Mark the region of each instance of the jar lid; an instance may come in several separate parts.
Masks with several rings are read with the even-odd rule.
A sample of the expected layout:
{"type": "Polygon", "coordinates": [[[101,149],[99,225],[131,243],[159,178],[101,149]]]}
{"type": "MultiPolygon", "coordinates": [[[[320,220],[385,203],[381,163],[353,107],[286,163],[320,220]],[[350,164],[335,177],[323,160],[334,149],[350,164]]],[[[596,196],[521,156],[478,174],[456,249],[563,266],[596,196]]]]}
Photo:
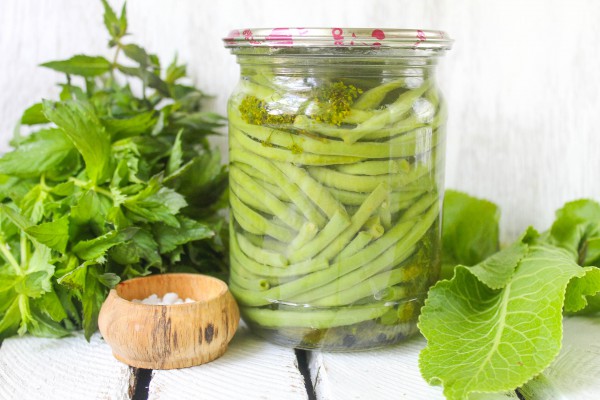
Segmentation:
{"type": "Polygon", "coordinates": [[[433,50],[449,50],[453,42],[445,32],[433,30],[361,28],[259,28],[257,29],[240,29],[232,30],[227,37],[223,39],[227,48],[251,47],[322,47],[326,48],[337,47],[376,47],[433,50]]]}

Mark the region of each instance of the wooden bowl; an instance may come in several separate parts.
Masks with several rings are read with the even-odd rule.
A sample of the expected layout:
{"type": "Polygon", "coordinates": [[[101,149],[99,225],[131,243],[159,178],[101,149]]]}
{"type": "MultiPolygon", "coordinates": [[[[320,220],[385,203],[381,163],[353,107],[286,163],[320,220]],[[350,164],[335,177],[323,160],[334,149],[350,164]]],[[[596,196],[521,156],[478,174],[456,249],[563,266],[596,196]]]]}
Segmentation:
{"type": "Polygon", "coordinates": [[[134,367],[150,369],[166,369],[183,368],[210,362],[223,354],[236,331],[239,320],[239,312],[238,307],[226,284],[220,280],[209,276],[194,274],[162,274],[128,280],[117,285],[109,294],[100,311],[99,320],[100,331],[106,342],[111,346],[114,356],[119,360],[134,367]],[[156,294],[161,297],[168,292],[177,293],[181,299],[190,298],[197,302],[172,305],[149,305],[131,302],[135,299],[144,299],[152,294],[156,294]]]}

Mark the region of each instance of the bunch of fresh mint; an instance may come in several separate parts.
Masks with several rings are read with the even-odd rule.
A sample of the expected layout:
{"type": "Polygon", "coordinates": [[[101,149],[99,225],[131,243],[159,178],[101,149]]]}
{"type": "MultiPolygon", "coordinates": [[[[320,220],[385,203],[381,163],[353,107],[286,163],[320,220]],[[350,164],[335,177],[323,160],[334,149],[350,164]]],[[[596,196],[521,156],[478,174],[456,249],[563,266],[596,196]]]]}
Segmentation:
{"type": "Polygon", "coordinates": [[[463,399],[474,398],[473,394],[508,391],[524,385],[543,371],[557,356],[561,347],[563,312],[593,314],[600,313],[600,269],[593,267],[600,265],[600,204],[591,200],[580,200],[568,203],[557,212],[556,219],[549,231],[541,234],[530,228],[513,244],[500,251],[498,243],[498,226],[499,212],[497,206],[487,201],[476,199],[459,192],[447,191],[444,206],[443,247],[445,276],[452,279],[439,281],[430,291],[419,320],[419,328],[428,341],[427,347],[420,354],[420,365],[423,376],[430,384],[442,384],[447,399],[463,399]]]}
{"type": "Polygon", "coordinates": [[[99,309],[109,289],[122,279],[168,271],[196,271],[217,275],[226,274],[227,226],[219,212],[226,205],[227,171],[220,161],[219,151],[212,151],[206,138],[225,122],[222,116],[200,110],[205,95],[197,88],[182,83],[187,69],[176,60],[163,70],[158,58],[137,45],[123,42],[128,32],[125,6],[119,17],[104,0],[104,25],[110,34],[109,46],[115,49],[113,61],[100,56],[77,55],[67,60],[48,62],[42,66],[67,74],[58,101],[43,101],[26,109],[20,124],[40,127],[25,138],[17,134],[11,143],[14,149],[0,158],[0,338],[27,332],[37,336],[61,337],[83,326],[87,338],[96,330],[99,309]]]}

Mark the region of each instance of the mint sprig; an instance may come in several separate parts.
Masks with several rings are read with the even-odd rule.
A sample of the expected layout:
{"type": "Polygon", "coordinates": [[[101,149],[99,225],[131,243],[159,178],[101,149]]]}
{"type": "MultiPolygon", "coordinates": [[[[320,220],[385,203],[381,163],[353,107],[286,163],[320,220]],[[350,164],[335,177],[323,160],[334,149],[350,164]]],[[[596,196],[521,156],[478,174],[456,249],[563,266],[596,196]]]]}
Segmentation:
{"type": "Polygon", "coordinates": [[[96,330],[99,309],[110,288],[123,279],[159,272],[176,271],[202,272],[222,276],[227,273],[227,226],[219,212],[226,204],[227,173],[218,152],[211,149],[207,137],[224,124],[224,117],[202,110],[203,92],[186,83],[186,67],[175,60],[165,69],[158,58],[137,44],[127,42],[128,26],[125,6],[119,15],[104,1],[104,22],[110,37],[108,46],[115,50],[112,59],[94,55],[76,55],[67,59],[41,64],[65,75],[59,100],[42,100],[25,110],[19,123],[31,126],[33,133],[12,139],[13,150],[0,157],[0,334],[0,340],[16,333],[52,337],[67,336],[72,329],[84,328],[87,338],[96,330]]]}

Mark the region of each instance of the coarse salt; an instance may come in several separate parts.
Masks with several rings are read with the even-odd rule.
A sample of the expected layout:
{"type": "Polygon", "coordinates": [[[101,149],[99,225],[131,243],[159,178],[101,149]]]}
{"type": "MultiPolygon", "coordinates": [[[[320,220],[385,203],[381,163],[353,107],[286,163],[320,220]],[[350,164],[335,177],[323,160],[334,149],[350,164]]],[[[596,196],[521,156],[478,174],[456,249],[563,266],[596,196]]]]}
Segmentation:
{"type": "Polygon", "coordinates": [[[155,294],[152,294],[144,299],[143,300],[137,299],[132,300],[133,303],[136,303],[150,305],[174,305],[178,304],[191,303],[196,302],[190,298],[186,298],[185,300],[181,299],[178,294],[173,292],[170,292],[165,294],[162,298],[155,294]]]}

